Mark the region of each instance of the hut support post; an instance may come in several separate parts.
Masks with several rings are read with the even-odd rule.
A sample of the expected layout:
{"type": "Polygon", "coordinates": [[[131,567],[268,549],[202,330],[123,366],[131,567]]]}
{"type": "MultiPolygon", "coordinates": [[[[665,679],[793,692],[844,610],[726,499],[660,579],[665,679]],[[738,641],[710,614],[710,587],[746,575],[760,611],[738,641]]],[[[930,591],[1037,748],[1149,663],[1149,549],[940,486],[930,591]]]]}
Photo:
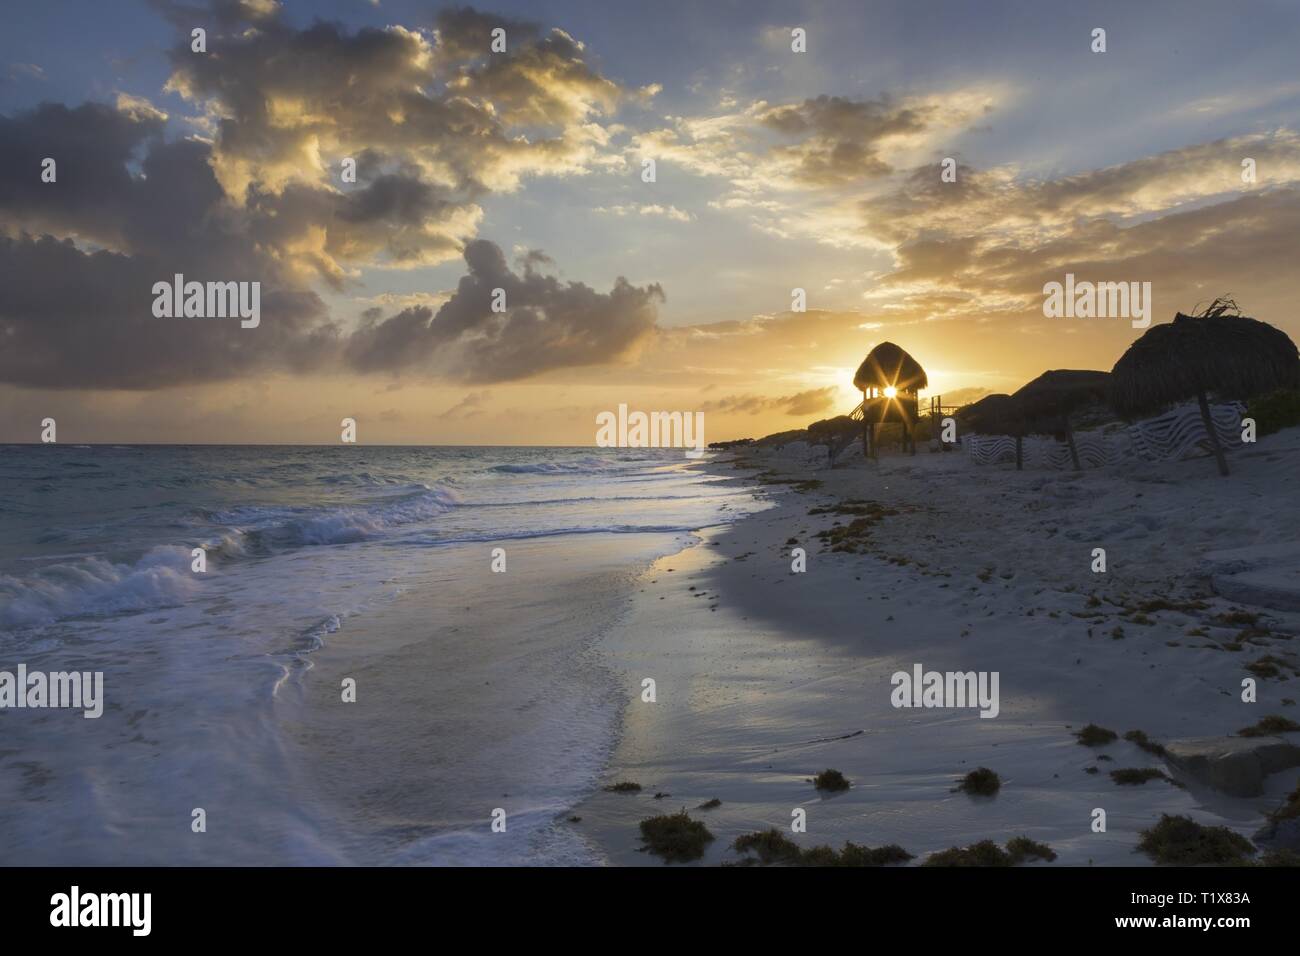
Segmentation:
{"type": "Polygon", "coordinates": [[[867,400],[867,392],[864,387],[862,409],[863,413],[862,424],[862,441],[864,458],[870,458],[870,428],[868,419],[866,402],[867,400]]]}
{"type": "Polygon", "coordinates": [[[1201,389],[1198,393],[1198,401],[1203,422],[1221,475],[1225,477],[1229,475],[1229,471],[1222,447],[1212,421],[1207,397],[1205,391],[1201,389]]]}
{"type": "Polygon", "coordinates": [[[1073,431],[1067,415],[1064,419],[1065,434],[1071,458],[1073,469],[1076,471],[1082,471],[1081,466],[1073,431]]]}

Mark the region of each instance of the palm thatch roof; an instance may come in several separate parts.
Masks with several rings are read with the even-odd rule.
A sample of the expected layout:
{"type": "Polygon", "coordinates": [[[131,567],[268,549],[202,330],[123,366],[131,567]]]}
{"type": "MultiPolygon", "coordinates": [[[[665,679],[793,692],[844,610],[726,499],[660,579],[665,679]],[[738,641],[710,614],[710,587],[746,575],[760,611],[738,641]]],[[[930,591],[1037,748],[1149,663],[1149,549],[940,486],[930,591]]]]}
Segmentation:
{"type": "Polygon", "coordinates": [[[1028,431],[1058,434],[1064,432],[1067,416],[1084,406],[1105,403],[1111,374],[1101,371],[1064,369],[1047,371],[1018,390],[1010,397],[1018,403],[1028,431]]]}
{"type": "Polygon", "coordinates": [[[964,429],[982,435],[1004,435],[1015,436],[1024,434],[1025,426],[1021,404],[1009,394],[990,394],[969,405],[963,407],[956,412],[956,417],[964,429]]]}
{"type": "Polygon", "coordinates": [[[1108,400],[1119,413],[1128,416],[1157,412],[1171,404],[1213,392],[1220,398],[1244,399],[1276,389],[1300,387],[1300,355],[1294,342],[1282,331],[1261,321],[1231,313],[1237,307],[1229,300],[1218,300],[1201,315],[1176,314],[1173,322],[1152,327],[1123,354],[1112,370],[1108,400]]]}
{"type": "Polygon", "coordinates": [[[856,372],[853,382],[855,389],[862,390],[873,387],[883,388],[891,386],[901,391],[917,391],[927,387],[928,381],[925,371],[904,349],[890,342],[882,342],[870,351],[856,372]]]}

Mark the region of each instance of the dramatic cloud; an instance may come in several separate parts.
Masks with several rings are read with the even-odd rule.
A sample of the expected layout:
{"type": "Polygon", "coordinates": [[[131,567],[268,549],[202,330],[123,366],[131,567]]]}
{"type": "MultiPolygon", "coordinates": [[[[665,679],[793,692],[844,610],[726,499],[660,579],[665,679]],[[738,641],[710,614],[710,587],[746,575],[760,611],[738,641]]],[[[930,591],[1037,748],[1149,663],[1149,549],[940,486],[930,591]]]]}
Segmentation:
{"type": "Polygon", "coordinates": [[[51,103],[0,121],[0,168],[26,171],[0,181],[0,381],[56,388],[107,387],[142,388],[215,380],[271,368],[291,370],[311,367],[328,357],[334,333],[318,295],[298,284],[278,256],[257,241],[253,222],[228,210],[210,167],[211,146],[197,141],[163,142],[160,118],[128,101],[116,108],[93,103],[72,109],[51,103]],[[190,280],[261,281],[261,326],[255,334],[239,328],[238,322],[153,317],[153,285],[178,273],[190,280]],[[56,159],[55,182],[41,181],[43,156],[56,159]]]}
{"type": "Polygon", "coordinates": [[[843,247],[879,245],[863,232],[857,206],[867,189],[872,196],[888,192],[892,176],[929,156],[940,142],[981,120],[1009,95],[996,87],[974,87],[940,94],[864,99],[825,95],[776,105],[760,99],[713,115],[667,116],[668,125],[633,135],[628,154],[637,162],[650,158],[723,183],[725,191],[708,203],[714,209],[744,218],[756,230],[780,238],[804,238],[843,247]]]}
{"type": "Polygon", "coordinates": [[[547,369],[617,360],[632,350],[654,325],[659,286],[636,289],[621,279],[608,295],[540,275],[541,254],[528,259],[523,275],[511,274],[496,246],[472,241],[483,215],[477,200],[490,190],[513,190],[525,175],[582,173],[609,137],[596,120],[619,102],[621,90],[584,63],[584,46],[565,32],[462,8],[442,11],[430,31],[392,27],[351,32],[326,22],[299,29],[285,21],[275,0],[215,0],[205,8],[158,0],[154,4],[179,30],[168,87],[198,108],[195,116],[170,117],[143,97],[119,94],[114,104],[44,105],[0,120],[0,188],[0,381],[58,388],[100,387],[142,389],[219,380],[267,370],[342,369],[371,372],[412,369],[478,381],[523,377],[547,369]],[[435,316],[428,305],[413,305],[385,320],[372,308],[351,337],[329,315],[314,287],[355,288],[363,268],[410,268],[464,256],[472,272],[435,316]],[[179,274],[198,282],[260,282],[262,321],[254,332],[235,321],[154,317],[152,287],[179,274]],[[505,286],[511,305],[504,315],[487,311],[485,296],[505,286]],[[189,139],[167,139],[169,122],[187,123],[199,133],[189,139]],[[205,26],[208,53],[190,51],[190,29],[205,26]],[[506,29],[507,53],[490,52],[491,30],[506,29]],[[58,163],[53,183],[40,178],[46,156],[58,163]],[[342,176],[344,158],[355,162],[355,182],[342,176]]]}
{"type": "Polygon", "coordinates": [[[537,270],[546,257],[531,255],[523,258],[522,274],[511,271],[500,248],[487,240],[474,240],[464,248],[468,274],[460,279],[455,294],[435,312],[426,307],[412,307],[383,320],[374,309],[346,345],[345,362],[354,370],[363,372],[433,368],[445,376],[472,382],[497,382],[519,379],[554,369],[614,362],[626,358],[652,333],[663,291],[656,283],[639,288],[618,277],[610,293],[599,293],[579,282],[562,282],[537,270]],[[493,311],[498,289],[502,290],[504,311],[493,311]]]}
{"type": "Polygon", "coordinates": [[[1198,144],[1083,173],[1046,179],[1021,176],[1013,167],[979,171],[963,165],[957,171],[957,182],[943,182],[938,164],[913,169],[894,191],[859,203],[864,230],[876,241],[893,245],[936,234],[1029,239],[1039,242],[1071,232],[1079,222],[1103,217],[1116,221],[1169,212],[1188,204],[1279,185],[1300,183],[1300,135],[1284,130],[1198,144]],[[1242,183],[1242,161],[1250,157],[1255,163],[1258,186],[1242,183]]]}
{"type": "Polygon", "coordinates": [[[781,397],[767,397],[752,395],[729,396],[705,402],[700,409],[707,412],[756,414],[771,411],[793,416],[808,416],[823,412],[833,407],[839,390],[832,385],[781,397]]]}
{"type": "Polygon", "coordinates": [[[340,160],[366,152],[376,173],[398,165],[469,203],[484,190],[512,190],[524,174],[582,172],[606,134],[592,119],[617,104],[621,89],[585,64],[582,45],[565,33],[464,8],[439,12],[433,32],[394,26],[348,33],[337,25],[321,22],[299,31],[273,15],[257,20],[255,30],[214,21],[208,43],[215,55],[195,55],[189,48],[188,33],[172,54],[173,73],[168,86],[204,109],[216,134],[216,175],[234,201],[243,202],[250,187],[277,194],[293,182],[324,188],[338,187],[340,160]],[[491,53],[491,29],[506,30],[507,52],[491,53]]]}
{"type": "Polygon", "coordinates": [[[932,104],[913,107],[895,107],[888,100],[860,101],[824,95],[798,104],[767,108],[758,111],[756,117],[760,125],[799,140],[798,144],[776,146],[772,152],[777,161],[789,163],[796,180],[811,185],[837,185],[886,174],[892,169],[879,155],[880,144],[888,139],[922,132],[937,119],[938,106],[932,104]]]}
{"type": "Polygon", "coordinates": [[[938,315],[1009,315],[1039,320],[1043,284],[1071,272],[1083,278],[1110,281],[1151,281],[1167,313],[1223,291],[1250,289],[1247,300],[1272,299],[1282,276],[1289,271],[1300,199],[1300,135],[1284,130],[1185,147],[1110,167],[1052,179],[1020,178],[1007,168],[982,172],[962,166],[955,183],[943,183],[938,165],[913,170],[892,194],[858,203],[862,231],[874,241],[894,248],[895,268],[880,276],[870,301],[938,315]],[[1242,183],[1242,159],[1254,159],[1258,182],[1242,183]]]}
{"type": "MultiPolygon", "coordinates": [[[[170,280],[172,268],[189,269],[181,257],[128,256],[105,250],[82,252],[72,241],[46,238],[0,240],[0,381],[49,388],[154,388],[174,384],[193,384],[268,371],[301,371],[315,366],[333,351],[333,329],[320,323],[322,306],[314,294],[269,286],[261,294],[261,326],[254,332],[240,328],[238,320],[188,319],[155,319],[151,313],[153,283],[170,280]]],[[[196,260],[189,277],[211,275],[212,260],[196,260]]]]}

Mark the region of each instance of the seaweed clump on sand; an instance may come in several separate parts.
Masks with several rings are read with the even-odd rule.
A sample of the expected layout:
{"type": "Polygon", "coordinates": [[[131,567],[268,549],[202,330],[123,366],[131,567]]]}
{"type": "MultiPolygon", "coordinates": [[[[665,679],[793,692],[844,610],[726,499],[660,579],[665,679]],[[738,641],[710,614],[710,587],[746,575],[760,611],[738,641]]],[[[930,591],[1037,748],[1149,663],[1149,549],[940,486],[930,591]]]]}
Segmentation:
{"type": "Polygon", "coordinates": [[[1156,756],[1165,757],[1167,753],[1166,748],[1161,744],[1151,740],[1142,730],[1130,730],[1124,734],[1124,739],[1133,743],[1141,749],[1156,756]]]}
{"type": "Polygon", "coordinates": [[[966,847],[954,847],[932,854],[923,861],[922,866],[979,867],[1006,867],[1018,865],[1037,858],[1051,863],[1058,855],[1047,845],[1020,835],[1008,841],[1004,850],[992,840],[984,840],[966,847]]]}
{"type": "Polygon", "coordinates": [[[817,775],[812,781],[816,789],[831,792],[841,792],[850,789],[850,783],[840,771],[828,768],[817,775]]]}
{"type": "Polygon", "coordinates": [[[961,778],[954,792],[959,791],[974,795],[991,796],[995,794],[1000,790],[1001,782],[997,773],[988,768],[980,767],[961,778]]]}
{"type": "Polygon", "coordinates": [[[1255,852],[1254,846],[1246,838],[1223,826],[1206,827],[1185,816],[1163,814],[1157,824],[1141,832],[1138,848],[1159,863],[1185,866],[1206,864],[1231,865],[1246,863],[1255,852]]]}
{"type": "Polygon", "coordinates": [[[777,829],[773,828],[744,835],[734,840],[733,849],[740,854],[751,853],[755,855],[744,860],[746,866],[756,862],[763,865],[777,864],[794,866],[871,867],[905,863],[914,857],[900,846],[893,844],[877,848],[863,846],[847,841],[840,851],[824,844],[804,850],[777,829]]]}
{"type": "Polygon", "coordinates": [[[1263,718],[1253,725],[1236,731],[1239,736],[1246,737],[1272,736],[1284,733],[1300,731],[1300,724],[1288,718],[1277,715],[1270,715],[1263,718]]]}
{"type": "Polygon", "coordinates": [[[1153,779],[1170,779],[1164,772],[1156,768],[1124,768],[1111,771],[1110,776],[1117,785],[1142,785],[1153,779]]]}
{"type": "Polygon", "coordinates": [[[639,792],[643,789],[640,784],[629,781],[623,781],[606,786],[602,789],[607,792],[624,793],[632,793],[639,792]]]}
{"type": "Polygon", "coordinates": [[[1093,747],[1108,744],[1116,740],[1118,736],[1116,732],[1090,723],[1074,734],[1081,745],[1093,747]]]}
{"type": "Polygon", "coordinates": [[[854,515],[854,519],[847,525],[836,523],[829,528],[815,533],[816,537],[829,547],[830,552],[866,553],[871,540],[871,531],[883,518],[899,514],[898,510],[881,505],[875,502],[859,502],[855,499],[854,503],[811,509],[809,515],[823,514],[854,515]]]}
{"type": "Polygon", "coordinates": [[[641,840],[646,844],[644,849],[662,857],[669,862],[689,862],[702,856],[708,843],[716,839],[703,822],[691,819],[683,808],[679,813],[651,817],[640,821],[641,840]]]}

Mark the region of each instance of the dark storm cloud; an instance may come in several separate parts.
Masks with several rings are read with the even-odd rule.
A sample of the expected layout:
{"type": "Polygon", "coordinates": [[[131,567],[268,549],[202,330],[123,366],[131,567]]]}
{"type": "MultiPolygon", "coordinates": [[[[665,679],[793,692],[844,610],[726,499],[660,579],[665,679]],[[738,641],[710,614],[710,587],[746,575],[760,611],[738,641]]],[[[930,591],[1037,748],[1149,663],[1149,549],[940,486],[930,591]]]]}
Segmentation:
{"type": "Polygon", "coordinates": [[[537,255],[525,256],[520,272],[511,271],[500,248],[486,239],[468,242],[464,253],[468,270],[451,298],[434,313],[428,307],[412,307],[383,320],[372,312],[346,345],[345,362],[358,372],[420,367],[437,356],[438,371],[450,377],[477,383],[510,381],[554,369],[612,362],[627,356],[652,333],[663,293],[657,283],[638,288],[620,276],[609,293],[600,293],[579,282],[564,282],[536,271],[537,255]],[[493,312],[494,289],[503,289],[506,312],[493,312]]]}
{"type": "Polygon", "coordinates": [[[211,146],[197,141],[162,142],[160,118],[148,109],[89,104],[73,109],[46,103],[34,110],[0,119],[0,167],[21,171],[0,181],[0,381],[53,388],[111,387],[142,388],[225,379],[269,368],[301,369],[324,362],[332,348],[333,332],[318,296],[296,283],[273,254],[249,232],[250,221],[228,208],[210,167],[211,146]],[[261,281],[262,329],[253,337],[233,323],[204,320],[159,320],[152,315],[153,285],[178,273],[197,281],[261,281]],[[57,181],[41,182],[40,158],[56,159],[57,181]]]}
{"type": "Polygon", "coordinates": [[[33,110],[0,119],[0,208],[7,219],[30,231],[75,232],[104,243],[121,242],[123,230],[128,227],[128,213],[137,207],[140,191],[138,181],[130,175],[128,164],[139,158],[148,143],[159,141],[164,123],[160,117],[123,112],[105,104],[89,103],[73,108],[46,102],[33,110]],[[55,160],[56,182],[42,182],[43,161],[47,158],[55,160]]]}
{"type": "MultiPolygon", "coordinates": [[[[174,258],[165,262],[153,256],[128,256],[103,250],[89,253],[77,249],[71,240],[0,237],[0,381],[46,388],[151,388],[224,379],[269,370],[305,370],[316,365],[334,349],[332,330],[315,324],[322,314],[321,304],[313,293],[273,288],[262,290],[262,323],[255,335],[240,328],[238,321],[153,318],[151,285],[171,278],[174,258]]],[[[186,278],[206,279],[204,272],[190,272],[186,278]]]]}

